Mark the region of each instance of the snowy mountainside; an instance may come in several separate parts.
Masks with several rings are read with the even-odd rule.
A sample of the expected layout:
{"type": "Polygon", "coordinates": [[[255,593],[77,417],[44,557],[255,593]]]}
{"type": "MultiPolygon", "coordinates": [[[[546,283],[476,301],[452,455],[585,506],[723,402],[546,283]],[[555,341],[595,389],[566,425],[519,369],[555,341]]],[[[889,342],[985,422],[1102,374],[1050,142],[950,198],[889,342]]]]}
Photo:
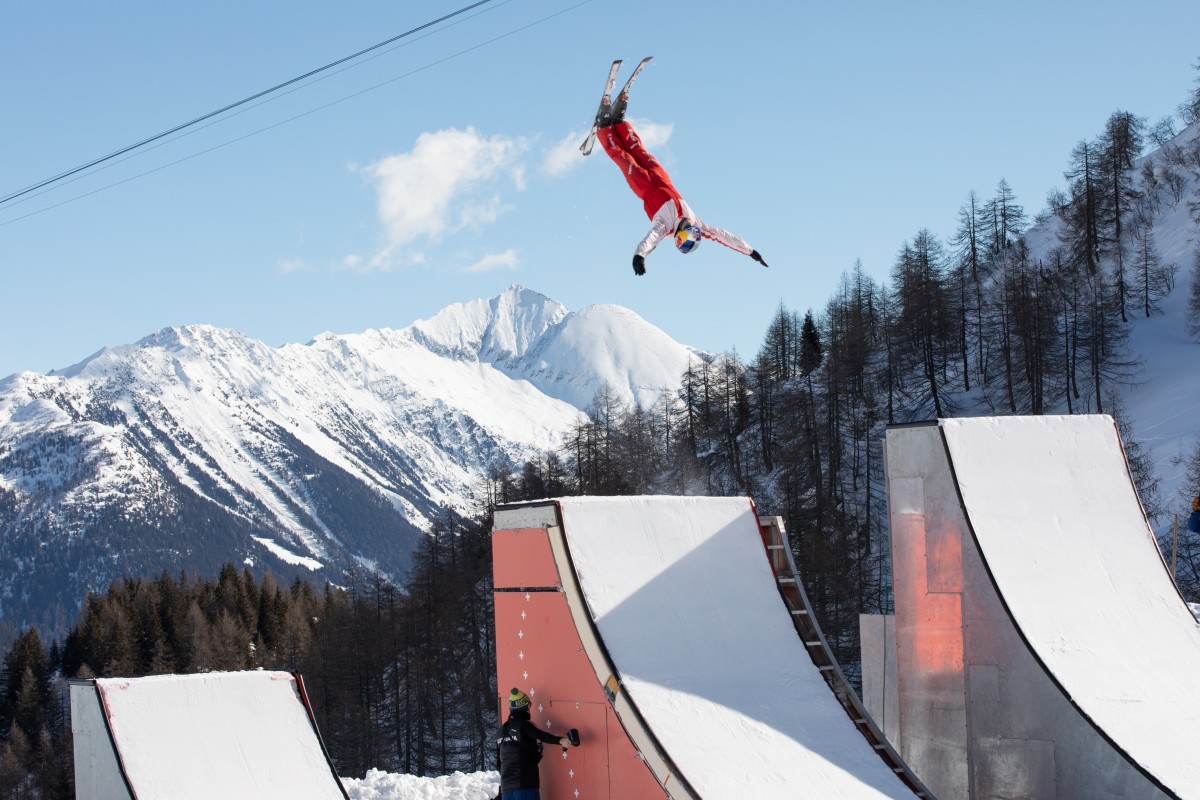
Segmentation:
{"type": "Polygon", "coordinates": [[[649,325],[631,310],[615,305],[591,305],[572,315],[556,303],[547,303],[533,311],[513,303],[511,290],[496,299],[448,306],[431,319],[413,324],[412,334],[432,351],[453,357],[484,361],[514,379],[529,381],[543,393],[583,410],[606,384],[614,388],[619,400],[650,405],[664,388],[675,388],[690,359],[708,357],[696,349],[681,346],[661,330],[649,325]],[[661,382],[663,374],[676,376],[668,385],[661,382]]]}
{"type": "Polygon", "coordinates": [[[231,330],[201,325],[166,328],[131,345],[106,349],[67,369],[46,375],[22,372],[0,381],[0,604],[0,616],[14,623],[37,622],[56,627],[71,620],[86,589],[102,589],[114,578],[184,569],[209,575],[229,560],[284,575],[314,575],[336,581],[355,566],[403,580],[415,545],[447,510],[468,513],[481,480],[492,463],[521,460],[554,446],[607,381],[624,401],[644,401],[677,383],[690,358],[704,355],[679,344],[626,309],[599,305],[574,313],[538,293],[514,285],[496,298],[457,304],[406,328],[320,336],[308,343],[273,348],[231,330]]]}
{"type": "MultiPolygon", "coordinates": [[[[1162,147],[1145,154],[1135,162],[1136,188],[1145,195],[1156,193],[1158,201],[1151,205],[1153,240],[1163,263],[1177,266],[1174,288],[1161,302],[1159,312],[1147,317],[1140,313],[1134,317],[1128,347],[1143,363],[1133,385],[1119,387],[1134,438],[1149,452],[1160,482],[1159,491],[1162,501],[1173,508],[1181,496],[1199,489],[1183,486],[1185,469],[1175,462],[1192,454],[1200,433],[1200,345],[1187,335],[1185,320],[1191,265],[1200,241],[1200,213],[1191,208],[1200,202],[1200,121],[1192,123],[1162,147]],[[1176,173],[1177,191],[1168,190],[1164,178],[1168,170],[1176,173]],[[1168,150],[1188,166],[1168,164],[1168,150]],[[1144,170],[1148,164],[1156,185],[1148,187],[1144,170]]],[[[1046,258],[1058,244],[1060,221],[1054,217],[1030,229],[1025,236],[1032,258],[1046,258]]],[[[1158,520],[1159,534],[1170,527],[1171,519],[1158,520]]],[[[1063,407],[1053,413],[1067,413],[1063,407]]]]}

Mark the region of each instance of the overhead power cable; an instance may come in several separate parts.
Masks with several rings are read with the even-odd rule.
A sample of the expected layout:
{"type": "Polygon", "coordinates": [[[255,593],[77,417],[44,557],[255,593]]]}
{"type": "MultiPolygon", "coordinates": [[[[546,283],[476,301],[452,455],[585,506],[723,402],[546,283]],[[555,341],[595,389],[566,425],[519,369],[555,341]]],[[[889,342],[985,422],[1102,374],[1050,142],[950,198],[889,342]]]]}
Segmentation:
{"type": "Polygon", "coordinates": [[[279,121],[197,152],[40,209],[0,222],[0,228],[82,199],[207,154],[326,109],[386,86],[510,37],[591,3],[594,0],[580,0],[570,6],[446,56],[402,74],[296,115],[279,121]]]}
{"type": "Polygon", "coordinates": [[[130,145],[0,198],[0,207],[18,198],[113,159],[190,127],[350,61],[491,2],[493,0],[479,0],[474,3],[374,45],[238,101],[130,145]]]}

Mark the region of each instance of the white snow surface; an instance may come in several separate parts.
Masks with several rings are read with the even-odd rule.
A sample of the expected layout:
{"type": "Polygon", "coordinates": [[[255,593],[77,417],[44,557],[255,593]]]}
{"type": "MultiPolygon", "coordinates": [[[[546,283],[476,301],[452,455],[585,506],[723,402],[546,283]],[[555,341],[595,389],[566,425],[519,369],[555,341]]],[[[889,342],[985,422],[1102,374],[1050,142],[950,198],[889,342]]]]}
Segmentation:
{"type": "Polygon", "coordinates": [[[265,671],[158,676],[132,679],[98,679],[96,683],[105,703],[112,735],[136,797],[145,799],[208,800],[212,798],[255,798],[259,800],[337,800],[343,796],[299,696],[294,677],[290,673],[265,671]]]}
{"type": "Polygon", "coordinates": [[[565,535],[588,607],[629,695],[684,778],[704,797],[813,798],[896,798],[913,796],[875,753],[831,694],[800,640],[782,601],[759,534],[755,511],[747,498],[658,497],[592,498],[561,499],[565,535]]]}
{"type": "Polygon", "coordinates": [[[161,515],[175,499],[161,488],[160,465],[185,488],[222,505],[263,530],[263,553],[311,567],[326,563],[336,534],[308,493],[308,478],[288,468],[289,447],[278,433],[283,431],[382,495],[416,528],[429,530],[433,508],[468,509],[488,468],[504,456],[518,463],[555,447],[606,384],[618,401],[649,403],[662,391],[676,387],[690,360],[703,354],[674,341],[629,310],[616,306],[592,306],[575,313],[532,290],[513,285],[496,298],[449,306],[431,318],[400,329],[380,329],[345,335],[322,334],[309,343],[274,348],[236,332],[204,325],[167,328],[134,344],[101,350],[79,364],[51,374],[22,373],[0,380],[0,452],[13,452],[12,466],[0,470],[0,487],[28,506],[77,509],[80,519],[110,504],[161,515]],[[125,420],[99,422],[88,416],[111,403],[125,420]],[[70,442],[72,447],[40,447],[47,438],[70,442]]]}
{"type": "Polygon", "coordinates": [[[1181,798],[1200,798],[1200,760],[1195,757],[1195,726],[1200,710],[1200,625],[1173,585],[1136,496],[1113,420],[1106,415],[953,419],[941,421],[969,520],[999,591],[1026,641],[1072,700],[1110,739],[1181,798]]]}
{"type": "Polygon", "coordinates": [[[351,800],[493,800],[499,790],[499,774],[494,771],[465,774],[458,771],[448,776],[424,777],[370,770],[363,779],[342,779],[351,800]]]}

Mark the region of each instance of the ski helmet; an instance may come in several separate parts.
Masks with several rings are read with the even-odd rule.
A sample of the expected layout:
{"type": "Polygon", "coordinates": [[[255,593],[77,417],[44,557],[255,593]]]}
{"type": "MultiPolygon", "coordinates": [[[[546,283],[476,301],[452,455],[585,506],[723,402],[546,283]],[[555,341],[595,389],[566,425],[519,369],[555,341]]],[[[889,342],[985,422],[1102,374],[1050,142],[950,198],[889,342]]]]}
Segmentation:
{"type": "Polygon", "coordinates": [[[675,233],[675,245],[680,252],[686,254],[691,252],[697,248],[701,242],[702,236],[700,228],[688,220],[684,220],[680,224],[675,233]]]}

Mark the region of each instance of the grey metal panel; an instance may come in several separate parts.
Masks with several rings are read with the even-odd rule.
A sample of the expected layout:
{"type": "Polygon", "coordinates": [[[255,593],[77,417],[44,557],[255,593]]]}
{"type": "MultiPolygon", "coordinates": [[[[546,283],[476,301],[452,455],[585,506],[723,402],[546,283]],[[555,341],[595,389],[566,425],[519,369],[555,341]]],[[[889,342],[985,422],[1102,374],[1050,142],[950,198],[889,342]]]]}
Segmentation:
{"type": "Polygon", "coordinates": [[[131,796],[122,773],[113,745],[95,684],[91,681],[74,681],[69,684],[76,796],[77,800],[130,800],[131,796]]]}
{"type": "Polygon", "coordinates": [[[973,745],[977,753],[975,774],[976,790],[974,797],[999,798],[1057,798],[1055,763],[1055,746],[1053,742],[1033,739],[1012,739],[978,738],[973,745]],[[997,794],[997,787],[1003,787],[1003,794],[997,794]]]}
{"type": "Polygon", "coordinates": [[[931,425],[888,429],[885,447],[895,593],[901,755],[940,799],[1051,798],[1058,800],[1158,800],[1169,796],[1158,789],[1082,716],[1038,662],[1015,627],[989,575],[962,508],[953,471],[938,426],[931,425]]]}
{"type": "Polygon", "coordinates": [[[863,704],[888,741],[900,753],[899,702],[895,623],[894,615],[862,614],[860,618],[860,639],[861,647],[863,704]]]}
{"type": "Polygon", "coordinates": [[[962,646],[961,595],[956,591],[937,591],[957,585],[937,575],[934,586],[929,586],[928,553],[931,545],[940,563],[947,560],[942,532],[929,537],[926,522],[930,504],[936,509],[945,504],[945,488],[928,485],[923,466],[940,445],[936,427],[905,428],[907,447],[887,449],[887,475],[892,553],[899,701],[898,739],[901,755],[925,785],[942,800],[967,797],[969,789],[965,679],[962,646]]]}

